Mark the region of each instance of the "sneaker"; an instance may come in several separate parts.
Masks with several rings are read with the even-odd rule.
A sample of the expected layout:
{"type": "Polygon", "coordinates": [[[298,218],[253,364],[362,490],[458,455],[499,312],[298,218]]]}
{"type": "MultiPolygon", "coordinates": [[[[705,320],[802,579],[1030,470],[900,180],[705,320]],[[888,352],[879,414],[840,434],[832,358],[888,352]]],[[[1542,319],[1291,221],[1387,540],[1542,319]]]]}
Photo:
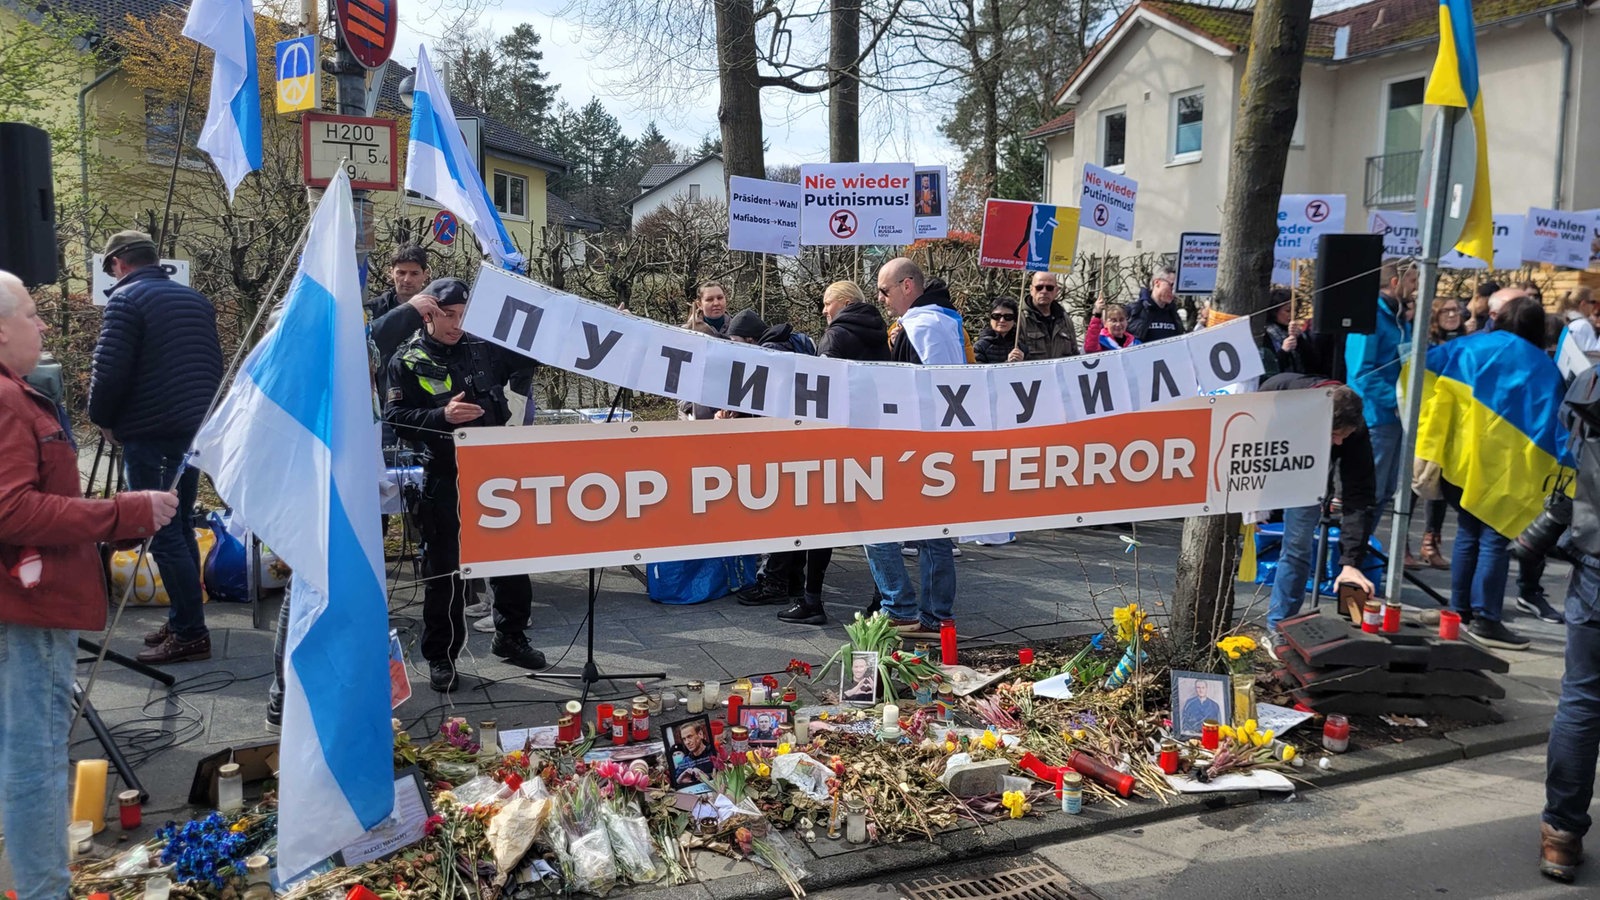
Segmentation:
{"type": "Polygon", "coordinates": [[[1545,622],[1560,625],[1565,624],[1564,616],[1549,604],[1542,590],[1525,597],[1518,597],[1515,601],[1516,608],[1545,622]]]}
{"type": "Polygon", "coordinates": [[[773,605],[791,602],[791,598],[786,587],[770,580],[760,581],[752,588],[741,592],[737,601],[740,605],[751,606],[773,605]]]}
{"type": "Polygon", "coordinates": [[[1284,662],[1284,657],[1289,652],[1287,639],[1280,633],[1274,631],[1265,641],[1265,646],[1268,654],[1274,661],[1284,662]]]}
{"type": "Polygon", "coordinates": [[[485,601],[478,601],[464,607],[464,615],[469,618],[476,619],[491,615],[492,610],[490,604],[485,601]]]}
{"type": "Polygon", "coordinates": [[[429,679],[430,685],[435,692],[445,693],[452,692],[457,688],[459,681],[456,670],[452,662],[446,661],[429,662],[429,679]]]}
{"type": "Polygon", "coordinates": [[[918,556],[918,547],[914,545],[903,545],[901,552],[904,557],[914,557],[918,556]]]}
{"type": "Polygon", "coordinates": [[[918,620],[901,620],[891,619],[891,624],[902,638],[937,638],[941,635],[937,629],[929,629],[918,620]]]}
{"type": "Polygon", "coordinates": [[[482,633],[491,633],[495,632],[496,628],[493,615],[491,614],[475,620],[471,626],[473,630],[482,633]]]}
{"type": "Polygon", "coordinates": [[[167,664],[194,661],[208,660],[211,656],[211,646],[208,634],[190,641],[183,641],[171,635],[160,644],[146,649],[137,655],[137,660],[142,663],[151,664],[167,664]]]}
{"type": "Polygon", "coordinates": [[[275,735],[281,734],[281,719],[276,719],[269,713],[264,722],[264,729],[267,733],[275,735]]]}
{"type": "Polygon", "coordinates": [[[788,609],[778,614],[778,619],[789,623],[813,625],[826,625],[827,617],[822,603],[820,599],[813,600],[803,597],[798,600],[788,609]]]}
{"type": "Polygon", "coordinates": [[[1503,623],[1484,619],[1475,619],[1464,631],[1465,636],[1474,642],[1484,646],[1512,650],[1526,650],[1530,645],[1530,641],[1507,628],[1503,623]]]}
{"type": "Polygon", "coordinates": [[[164,623],[160,628],[144,635],[143,641],[146,646],[152,647],[157,646],[165,642],[171,635],[170,624],[164,623]]]}
{"type": "Polygon", "coordinates": [[[1571,883],[1575,878],[1575,869],[1583,860],[1581,835],[1559,830],[1546,823],[1541,822],[1541,850],[1540,873],[1560,882],[1571,883]]]}
{"type": "Polygon", "coordinates": [[[963,554],[961,547],[954,541],[952,541],[952,557],[961,557],[963,554]]]}
{"type": "Polygon", "coordinates": [[[532,647],[525,636],[521,634],[513,634],[497,633],[491,645],[492,654],[515,666],[530,669],[543,669],[546,665],[546,658],[542,652],[532,647]]]}

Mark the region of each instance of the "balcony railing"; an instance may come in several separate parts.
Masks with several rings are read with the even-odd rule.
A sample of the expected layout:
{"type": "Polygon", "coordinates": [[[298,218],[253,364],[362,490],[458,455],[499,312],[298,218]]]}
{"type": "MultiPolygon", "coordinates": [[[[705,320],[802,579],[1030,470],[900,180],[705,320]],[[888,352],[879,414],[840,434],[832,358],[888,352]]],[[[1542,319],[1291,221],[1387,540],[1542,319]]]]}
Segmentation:
{"type": "Polygon", "coordinates": [[[1367,159],[1365,194],[1365,205],[1370,208],[1415,203],[1418,172],[1422,151],[1417,150],[1371,157],[1367,159]]]}

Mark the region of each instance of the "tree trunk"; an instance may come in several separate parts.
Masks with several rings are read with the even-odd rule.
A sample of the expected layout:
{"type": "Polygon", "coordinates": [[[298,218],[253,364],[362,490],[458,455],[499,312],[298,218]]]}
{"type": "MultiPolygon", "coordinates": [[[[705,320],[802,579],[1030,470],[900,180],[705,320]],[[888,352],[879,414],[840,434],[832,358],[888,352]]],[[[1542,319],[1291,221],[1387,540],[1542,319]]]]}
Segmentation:
{"type": "Polygon", "coordinates": [[[719,84],[720,99],[718,117],[723,143],[723,158],[726,175],[765,178],[758,62],[753,0],[714,0],[715,20],[718,38],[719,84]]]}
{"type": "Polygon", "coordinates": [[[830,17],[829,75],[845,75],[829,91],[828,105],[830,154],[830,162],[857,162],[860,158],[859,128],[860,124],[860,94],[859,71],[861,0],[830,0],[830,17]]]}
{"type": "Polygon", "coordinates": [[[984,157],[985,197],[995,197],[998,179],[999,105],[1000,85],[1005,63],[1003,43],[1004,39],[999,0],[987,0],[985,10],[987,42],[978,39],[977,46],[981,48],[982,64],[977,74],[983,101],[984,157]]]}
{"type": "MultiPolygon", "coordinates": [[[[1251,47],[1239,93],[1221,235],[1221,257],[1212,307],[1227,314],[1248,315],[1267,306],[1277,229],[1277,213],[1291,136],[1293,135],[1312,0],[1261,0],[1254,8],[1251,47]]],[[[1239,515],[1199,516],[1186,520],[1181,540],[1173,614],[1173,632],[1178,645],[1203,653],[1231,625],[1234,583],[1240,536],[1239,515]]]]}

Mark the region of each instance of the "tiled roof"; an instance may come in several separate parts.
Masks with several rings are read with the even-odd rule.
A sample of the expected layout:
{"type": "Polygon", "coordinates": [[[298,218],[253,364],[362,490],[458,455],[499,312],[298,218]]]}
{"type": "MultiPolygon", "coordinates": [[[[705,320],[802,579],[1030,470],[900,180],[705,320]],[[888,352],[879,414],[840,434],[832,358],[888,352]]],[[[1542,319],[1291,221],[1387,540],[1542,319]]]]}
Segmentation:
{"type": "Polygon", "coordinates": [[[639,187],[642,193],[674,178],[691,168],[699,163],[694,163],[676,164],[678,163],[652,165],[644,174],[639,181],[639,187]]]}
{"type": "Polygon", "coordinates": [[[1027,133],[1026,138],[1041,138],[1072,130],[1075,126],[1076,110],[1068,110],[1067,112],[1043,124],[1027,133]]]}
{"type": "MultiPolygon", "coordinates": [[[[524,158],[539,165],[565,172],[571,168],[571,162],[542,147],[526,136],[459,99],[452,97],[452,106],[457,117],[476,117],[484,122],[483,139],[487,149],[524,158]]],[[[399,83],[412,72],[411,68],[390,60],[384,67],[378,107],[395,113],[403,111],[399,93],[399,83]]]]}
{"type": "Polygon", "coordinates": [[[547,191],[546,196],[547,222],[554,225],[578,229],[584,231],[601,231],[605,223],[587,216],[559,195],[547,191]]]}

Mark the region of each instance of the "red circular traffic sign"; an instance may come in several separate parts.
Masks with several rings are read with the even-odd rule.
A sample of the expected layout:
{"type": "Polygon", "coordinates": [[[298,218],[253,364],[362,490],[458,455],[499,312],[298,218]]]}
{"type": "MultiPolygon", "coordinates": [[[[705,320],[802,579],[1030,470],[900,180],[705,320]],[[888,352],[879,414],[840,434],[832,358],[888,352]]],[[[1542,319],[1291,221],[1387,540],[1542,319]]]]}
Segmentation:
{"type": "Polygon", "coordinates": [[[392,55],[397,40],[398,0],[335,0],[334,7],[339,33],[344,44],[361,65],[369,69],[381,68],[392,55]]]}
{"type": "Polygon", "coordinates": [[[439,244],[448,246],[454,243],[459,229],[459,222],[453,213],[447,210],[440,210],[434,218],[431,227],[433,235],[439,244]]]}

